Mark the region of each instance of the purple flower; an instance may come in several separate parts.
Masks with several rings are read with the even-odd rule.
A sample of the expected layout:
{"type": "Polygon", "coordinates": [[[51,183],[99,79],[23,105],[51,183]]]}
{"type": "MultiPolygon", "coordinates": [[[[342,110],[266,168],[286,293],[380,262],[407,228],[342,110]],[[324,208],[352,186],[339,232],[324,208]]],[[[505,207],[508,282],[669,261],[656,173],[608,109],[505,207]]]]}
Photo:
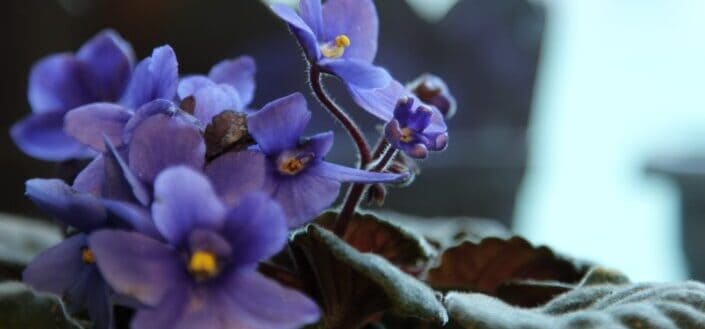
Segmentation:
{"type": "Polygon", "coordinates": [[[406,97],[399,100],[394,110],[394,118],[385,125],[385,135],[390,144],[396,148],[401,150],[410,156],[416,158],[426,158],[429,151],[441,151],[447,147],[448,136],[444,128],[432,124],[433,110],[423,104],[415,106],[414,98],[406,97]]]}
{"type": "Polygon", "coordinates": [[[258,273],[256,267],[258,262],[273,255],[283,247],[287,239],[287,226],[283,212],[275,202],[262,193],[248,194],[238,199],[235,207],[230,207],[220,200],[209,180],[201,174],[187,167],[174,167],[161,172],[155,183],[155,201],[151,209],[152,215],[158,229],[165,238],[165,243],[135,232],[107,230],[94,233],[89,239],[99,267],[107,280],[115,290],[139,301],[148,307],[138,310],[131,327],[137,329],[184,328],[269,328],[297,328],[316,321],[319,317],[318,306],[303,294],[284,287],[258,273]]]}
{"type": "Polygon", "coordinates": [[[68,136],[63,131],[63,117],[66,112],[81,105],[101,101],[118,101],[123,94],[131,78],[134,59],[133,52],[129,44],[116,33],[110,30],[101,32],[84,44],[75,54],[65,53],[51,55],[42,59],[34,65],[30,73],[28,98],[32,109],[32,113],[11,127],[11,135],[14,141],[22,151],[33,157],[45,160],[56,161],[91,156],[91,152],[68,136]]]}
{"type": "Polygon", "coordinates": [[[330,0],[322,5],[320,0],[301,0],[299,4],[299,15],[290,7],[279,4],[272,5],[273,12],[286,22],[303,50],[310,64],[323,71],[337,76],[347,83],[362,88],[375,88],[382,87],[389,83],[390,77],[386,71],[371,64],[376,56],[379,24],[375,6],[371,0],[330,0]]]}
{"type": "MultiPolygon", "coordinates": [[[[120,152],[127,166],[142,183],[150,185],[160,171],[170,166],[181,164],[201,169],[205,162],[205,146],[199,127],[192,116],[182,111],[172,102],[165,100],[156,100],[142,106],[135,112],[119,105],[108,103],[97,103],[71,110],[66,116],[66,132],[77,140],[97,151],[106,151],[107,144],[113,144],[120,152]]],[[[91,179],[100,181],[100,165],[96,164],[103,160],[99,157],[93,160],[95,166],[90,165],[83,171],[95,171],[95,175],[88,175],[91,179]]]]}
{"type": "Polygon", "coordinates": [[[209,124],[213,117],[225,110],[231,110],[241,112],[245,112],[253,98],[255,89],[255,82],[254,77],[256,69],[254,60],[248,56],[243,56],[236,59],[223,61],[215,65],[207,76],[201,75],[188,76],[180,80],[178,87],[178,96],[182,100],[192,96],[196,104],[192,114],[199,120],[202,126],[209,124]]]}
{"type": "Polygon", "coordinates": [[[86,309],[96,329],[106,329],[113,328],[113,314],[111,298],[114,294],[101,275],[95,263],[95,256],[88,246],[86,234],[80,233],[68,238],[57,245],[42,251],[27,267],[23,273],[23,281],[37,290],[56,294],[64,298],[71,313],[76,313],[82,309],[86,309]]]}
{"type": "MultiPolygon", "coordinates": [[[[37,206],[64,224],[72,227],[79,232],[58,244],[40,253],[27,267],[23,273],[23,281],[38,290],[54,293],[64,298],[69,306],[69,310],[73,313],[86,309],[96,328],[101,329],[113,328],[112,300],[118,298],[106,283],[95,264],[95,256],[86,238],[97,229],[112,227],[140,231],[152,235],[156,230],[148,217],[132,216],[128,221],[116,216],[111,216],[102,201],[92,194],[79,191],[66,185],[63,181],[56,179],[31,179],[26,184],[26,193],[37,206]]],[[[111,179],[110,184],[119,185],[119,181],[111,179]]],[[[112,179],[119,175],[106,175],[112,179]]],[[[111,158],[107,156],[105,162],[110,162],[111,158]]]]}
{"type": "Polygon", "coordinates": [[[445,149],[448,141],[447,128],[443,114],[434,106],[423,102],[400,83],[393,80],[387,87],[368,90],[356,88],[348,88],[355,102],[369,112],[386,122],[385,133],[388,140],[394,146],[415,158],[425,158],[428,151],[441,151],[445,149]]]}
{"type": "MultiPolygon", "coordinates": [[[[320,133],[309,138],[302,138],[303,132],[311,117],[304,97],[299,92],[269,103],[248,118],[248,130],[256,141],[262,157],[266,160],[266,168],[263,190],[267,192],[282,206],[290,227],[298,227],[320,213],[334,202],[339,192],[341,183],[348,182],[371,183],[402,181],[406,176],[402,175],[382,173],[374,173],[350,168],[326,162],[324,158],[333,145],[333,132],[320,133]]],[[[248,162],[233,162],[228,175],[224,180],[240,179],[246,182],[248,173],[243,169],[252,165],[248,162]]],[[[223,182],[223,186],[231,185],[223,182]]]]}

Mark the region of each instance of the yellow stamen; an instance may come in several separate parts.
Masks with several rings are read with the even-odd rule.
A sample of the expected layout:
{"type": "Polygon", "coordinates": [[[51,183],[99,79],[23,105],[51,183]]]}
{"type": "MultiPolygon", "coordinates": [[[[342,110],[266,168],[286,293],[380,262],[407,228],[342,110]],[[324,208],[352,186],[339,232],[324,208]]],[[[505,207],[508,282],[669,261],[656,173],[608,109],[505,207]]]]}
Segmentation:
{"type": "Polygon", "coordinates": [[[343,34],[336,37],[335,42],[336,46],[341,47],[347,48],[348,47],[351,45],[351,42],[348,36],[343,34]]]}
{"type": "Polygon", "coordinates": [[[83,262],[87,264],[91,264],[95,263],[95,256],[93,252],[89,249],[88,248],[84,248],[82,251],[82,256],[81,254],[82,260],[83,262]]]}
{"type": "Polygon", "coordinates": [[[401,131],[401,136],[400,140],[405,143],[411,142],[412,141],[414,132],[409,128],[402,128],[401,131]]]}
{"type": "Polygon", "coordinates": [[[351,43],[350,39],[347,35],[341,34],[336,37],[333,42],[331,42],[324,44],[320,47],[321,53],[327,58],[339,58],[343,56],[346,48],[350,47],[351,43]]]}
{"type": "Polygon", "coordinates": [[[287,174],[292,175],[296,174],[304,168],[305,164],[304,162],[297,158],[291,158],[282,163],[279,168],[281,172],[287,174]]]}
{"type": "Polygon", "coordinates": [[[209,278],[215,276],[217,273],[217,261],[215,255],[210,252],[204,251],[195,251],[191,256],[188,266],[188,271],[197,277],[202,278],[209,278]]]}

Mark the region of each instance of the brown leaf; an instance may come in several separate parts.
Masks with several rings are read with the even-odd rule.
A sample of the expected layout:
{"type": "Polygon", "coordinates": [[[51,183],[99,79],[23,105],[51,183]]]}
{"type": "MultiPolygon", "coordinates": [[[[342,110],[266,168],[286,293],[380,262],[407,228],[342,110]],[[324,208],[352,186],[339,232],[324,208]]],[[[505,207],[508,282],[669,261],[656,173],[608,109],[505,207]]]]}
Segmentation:
{"type": "MultiPolygon", "coordinates": [[[[350,222],[342,239],[360,252],[369,253],[374,253],[383,257],[406,272],[416,275],[424,271],[428,263],[434,255],[432,250],[423,238],[393,223],[381,219],[373,214],[363,214],[357,213],[350,222]]],[[[326,228],[332,228],[337,216],[336,212],[327,212],[320,216],[315,222],[326,228]]]]}
{"type": "Polygon", "coordinates": [[[478,243],[466,242],[448,249],[442,254],[440,264],[428,272],[427,281],[434,288],[445,290],[460,290],[478,292],[494,296],[498,296],[499,288],[514,281],[526,280],[547,281],[553,281],[570,284],[578,283],[588,270],[588,266],[576,264],[566,259],[556,255],[548,247],[535,247],[522,238],[514,237],[507,240],[496,238],[487,238],[478,243]]]}

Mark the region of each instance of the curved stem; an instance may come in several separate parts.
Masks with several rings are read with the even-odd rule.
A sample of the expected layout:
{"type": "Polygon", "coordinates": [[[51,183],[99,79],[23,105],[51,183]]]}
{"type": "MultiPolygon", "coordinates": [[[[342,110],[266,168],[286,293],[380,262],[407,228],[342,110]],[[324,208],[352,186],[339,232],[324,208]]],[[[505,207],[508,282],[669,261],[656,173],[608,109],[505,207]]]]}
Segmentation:
{"type": "MultiPolygon", "coordinates": [[[[345,199],[345,202],[338,216],[334,230],[338,236],[342,236],[345,232],[349,223],[352,219],[365,191],[367,187],[367,184],[357,183],[352,185],[345,199]]],[[[383,151],[381,157],[370,171],[373,172],[381,172],[385,170],[390,163],[395,157],[396,157],[398,150],[389,145],[385,142],[378,145],[384,145],[383,151]]]]}
{"type": "Polygon", "coordinates": [[[311,66],[309,70],[309,81],[316,97],[321,103],[343,126],[351,137],[357,148],[360,160],[359,168],[363,169],[373,160],[370,152],[370,148],[364,135],[350,116],[336,104],[326,92],[322,85],[321,77],[321,71],[315,66],[311,66]]]}

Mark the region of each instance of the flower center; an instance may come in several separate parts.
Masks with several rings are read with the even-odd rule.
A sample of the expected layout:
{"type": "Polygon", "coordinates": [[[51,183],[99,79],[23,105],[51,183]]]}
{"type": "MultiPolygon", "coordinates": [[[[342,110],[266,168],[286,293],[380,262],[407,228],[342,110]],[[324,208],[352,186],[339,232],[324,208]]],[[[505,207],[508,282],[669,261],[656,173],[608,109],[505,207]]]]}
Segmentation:
{"type": "Polygon", "coordinates": [[[291,176],[296,175],[306,168],[310,162],[314,159],[315,155],[309,152],[304,152],[294,155],[285,155],[281,157],[278,162],[278,169],[280,173],[291,176]]]}
{"type": "Polygon", "coordinates": [[[217,273],[218,269],[216,257],[213,253],[206,251],[195,251],[191,256],[188,265],[188,271],[198,279],[205,279],[214,277],[217,273]]]}
{"type": "Polygon", "coordinates": [[[320,49],[322,54],[327,58],[339,58],[343,56],[345,52],[346,48],[347,48],[351,45],[351,41],[347,35],[341,34],[336,37],[333,41],[321,45],[320,49]]]}
{"type": "Polygon", "coordinates": [[[414,136],[414,132],[412,129],[408,128],[402,128],[401,131],[401,135],[400,140],[405,143],[408,143],[412,141],[414,136]]]}
{"type": "Polygon", "coordinates": [[[81,256],[82,260],[85,264],[94,264],[95,262],[95,256],[93,252],[88,248],[83,248],[81,252],[81,256]]]}

